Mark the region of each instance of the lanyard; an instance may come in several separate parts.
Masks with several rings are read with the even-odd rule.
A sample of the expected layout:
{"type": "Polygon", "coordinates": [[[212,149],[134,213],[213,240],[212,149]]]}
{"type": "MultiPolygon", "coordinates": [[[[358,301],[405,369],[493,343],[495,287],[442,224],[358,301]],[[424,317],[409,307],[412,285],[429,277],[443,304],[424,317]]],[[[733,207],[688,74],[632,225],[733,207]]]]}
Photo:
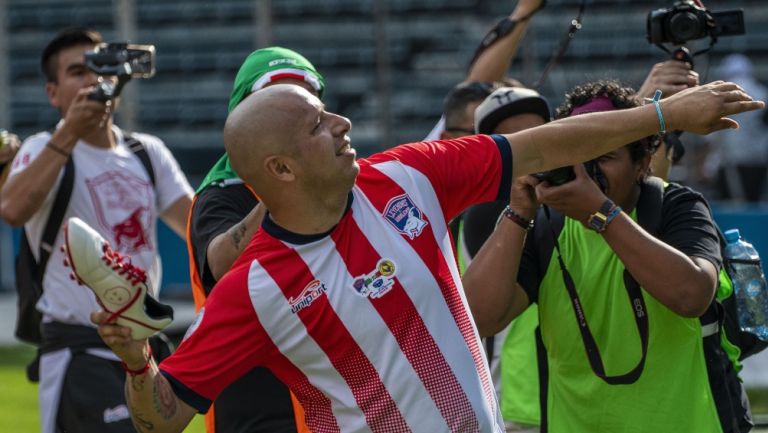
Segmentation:
{"type": "MultiPolygon", "coordinates": [[[[564,283],[568,292],[585,349],[590,365],[594,373],[605,382],[612,385],[625,384],[631,384],[637,381],[643,370],[647,354],[649,334],[649,326],[647,308],[639,285],[625,268],[623,276],[624,283],[632,309],[635,322],[640,336],[642,353],[637,365],[628,372],[624,374],[613,376],[607,376],[599,349],[589,327],[587,319],[572,278],[564,263],[556,234],[552,231],[555,247],[557,251],[559,265],[562,272],[564,283]]],[[[545,206],[544,210],[549,220],[549,208],[545,206]]],[[[553,225],[549,224],[551,231],[553,225]]]]}

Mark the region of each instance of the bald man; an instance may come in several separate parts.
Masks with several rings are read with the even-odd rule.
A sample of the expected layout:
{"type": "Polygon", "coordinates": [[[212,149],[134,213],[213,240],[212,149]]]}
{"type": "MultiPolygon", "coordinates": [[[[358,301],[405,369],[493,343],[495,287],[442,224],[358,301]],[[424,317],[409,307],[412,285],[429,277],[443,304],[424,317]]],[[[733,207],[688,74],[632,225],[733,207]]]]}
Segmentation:
{"type": "MultiPolygon", "coordinates": [[[[358,161],[347,134],[352,126],[347,118],[328,112],[315,96],[296,86],[276,85],[253,94],[229,114],[224,133],[227,150],[237,174],[258,193],[269,211],[262,226],[230,270],[220,281],[177,352],[157,367],[143,340],[131,340],[129,329],[106,323],[107,313],[92,314],[103,339],[124,361],[129,372],[126,391],[135,425],[165,432],[181,432],[196,412],[204,412],[222,389],[255,366],[266,366],[294,392],[305,410],[307,424],[313,432],[500,432],[504,430],[479,338],[462,291],[446,223],[469,205],[509,196],[512,177],[585,161],[659,130],[656,108],[652,105],[566,119],[510,135],[470,136],[463,139],[406,144],[358,161]]],[[[731,83],[715,83],[685,91],[662,101],[659,109],[668,128],[704,133],[738,125],[723,116],[763,107],[731,83]]]]}

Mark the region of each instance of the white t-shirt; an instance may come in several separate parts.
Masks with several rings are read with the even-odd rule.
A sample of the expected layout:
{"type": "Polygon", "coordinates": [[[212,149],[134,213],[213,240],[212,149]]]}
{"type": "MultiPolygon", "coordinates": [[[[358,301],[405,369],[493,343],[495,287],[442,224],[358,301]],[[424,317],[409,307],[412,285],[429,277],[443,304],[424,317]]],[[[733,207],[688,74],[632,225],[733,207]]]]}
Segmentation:
{"type": "MultiPolygon", "coordinates": [[[[153,166],[155,179],[154,187],[142,163],[125,145],[123,131],[114,125],[113,130],[117,143],[116,148],[108,149],[93,146],[81,140],[73,150],[75,176],[72,194],[64,218],[79,217],[102,235],[117,252],[131,256],[132,262],[147,271],[152,288],[156,292],[160,282],[160,262],[157,253],[156,222],[159,215],[179,198],[192,192],[190,185],[170,152],[159,138],[144,134],[132,134],[146,148],[153,166]]],[[[43,279],[44,294],[36,307],[44,314],[44,322],[56,320],[63,323],[93,326],[89,318],[90,313],[100,309],[91,290],[72,281],[69,276],[72,269],[64,266],[64,254],[61,250],[64,240],[62,228],[57,236],[43,279]]],[[[40,208],[24,225],[33,254],[37,257],[43,229],[50,213],[64,169],[40,208]]],[[[41,132],[30,137],[24,142],[14,161],[9,176],[13,177],[24,170],[43,151],[51,136],[50,132],[41,132]]]]}

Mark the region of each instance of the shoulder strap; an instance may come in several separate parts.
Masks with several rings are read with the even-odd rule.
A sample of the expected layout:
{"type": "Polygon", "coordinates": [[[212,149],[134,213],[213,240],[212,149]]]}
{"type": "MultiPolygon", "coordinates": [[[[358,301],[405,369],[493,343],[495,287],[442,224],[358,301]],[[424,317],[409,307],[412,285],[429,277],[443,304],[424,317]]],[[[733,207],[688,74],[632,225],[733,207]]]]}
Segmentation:
{"type": "MultiPolygon", "coordinates": [[[[44,274],[47,262],[51,255],[56,237],[61,227],[62,222],[70,200],[74,182],[74,163],[71,155],[65,165],[63,175],[52,208],[45,225],[39,248],[38,273],[39,272],[38,278],[41,279],[44,274]]],[[[26,236],[25,230],[22,235],[26,236]]]]}
{"type": "MultiPolygon", "coordinates": [[[[611,385],[626,384],[631,384],[637,381],[642,373],[646,361],[649,336],[649,325],[646,305],[640,287],[626,270],[623,275],[624,282],[630,304],[635,313],[634,317],[641,342],[641,358],[635,366],[625,374],[610,376],[606,374],[604,364],[599,349],[591,331],[573,280],[565,265],[557,238],[564,225],[564,217],[560,215],[559,223],[550,224],[551,236],[545,236],[541,239],[553,245],[542,245],[539,254],[539,260],[545,260],[543,267],[547,267],[551,258],[553,247],[557,250],[557,258],[565,287],[570,299],[587,357],[591,368],[596,376],[611,385]]],[[[553,221],[548,208],[544,207],[544,211],[551,223],[553,221]]]]}
{"type": "Polygon", "coordinates": [[[542,271],[545,271],[550,262],[554,249],[556,240],[559,236],[564,226],[564,216],[559,212],[543,204],[537,214],[534,226],[534,236],[537,253],[537,258],[542,271]]]}
{"type": "Polygon", "coordinates": [[[154,188],[156,184],[155,174],[151,160],[145,147],[140,141],[130,134],[126,134],[125,139],[125,144],[129,149],[132,152],[137,156],[147,172],[153,186],[154,188]]]}
{"type": "Polygon", "coordinates": [[[637,214],[638,224],[651,234],[657,237],[660,228],[662,215],[662,206],[665,187],[663,180],[657,177],[652,176],[648,176],[642,184],[640,196],[637,205],[637,214]]]}

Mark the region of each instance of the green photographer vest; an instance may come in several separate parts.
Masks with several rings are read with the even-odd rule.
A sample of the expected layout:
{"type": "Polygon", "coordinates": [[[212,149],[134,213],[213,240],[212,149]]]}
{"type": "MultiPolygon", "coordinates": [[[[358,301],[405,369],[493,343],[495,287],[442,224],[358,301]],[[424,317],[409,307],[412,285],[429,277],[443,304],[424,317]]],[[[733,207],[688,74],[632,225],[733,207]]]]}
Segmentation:
{"type": "MultiPolygon", "coordinates": [[[[721,429],[714,398],[710,389],[704,355],[701,323],[698,318],[685,318],[675,314],[643,291],[649,319],[649,335],[647,357],[641,376],[632,385],[610,385],[596,376],[589,364],[573,310],[554,254],[540,286],[539,309],[541,337],[548,354],[547,362],[548,378],[546,391],[547,432],[661,432],[720,433],[721,429]]],[[[565,263],[572,276],[592,333],[600,350],[607,375],[621,375],[635,367],[641,356],[641,342],[623,280],[624,266],[600,235],[583,227],[579,222],[566,218],[559,239],[565,263]]]]}

